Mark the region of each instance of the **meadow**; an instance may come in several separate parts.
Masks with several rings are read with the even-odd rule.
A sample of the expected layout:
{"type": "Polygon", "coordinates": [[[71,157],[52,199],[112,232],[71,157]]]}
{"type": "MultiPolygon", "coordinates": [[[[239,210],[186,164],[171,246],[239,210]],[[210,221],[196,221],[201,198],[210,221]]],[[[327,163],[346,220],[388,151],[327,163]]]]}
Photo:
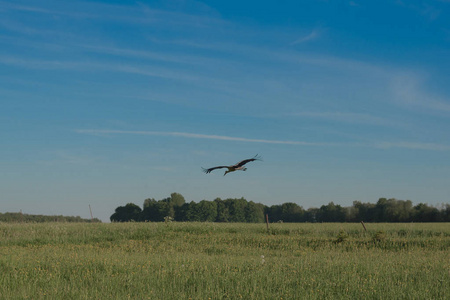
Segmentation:
{"type": "Polygon", "coordinates": [[[367,232],[360,224],[336,223],[271,224],[268,232],[265,224],[191,223],[167,223],[0,223],[0,299],[450,299],[450,223],[427,223],[366,224],[367,232]]]}

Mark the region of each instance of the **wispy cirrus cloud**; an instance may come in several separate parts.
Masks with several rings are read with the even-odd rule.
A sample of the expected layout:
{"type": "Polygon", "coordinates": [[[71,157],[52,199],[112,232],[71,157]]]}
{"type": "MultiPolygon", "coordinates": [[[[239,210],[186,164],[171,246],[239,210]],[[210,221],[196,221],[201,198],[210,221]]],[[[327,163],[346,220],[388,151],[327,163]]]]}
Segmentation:
{"type": "Polygon", "coordinates": [[[81,134],[86,134],[102,136],[115,134],[134,135],[159,136],[180,137],[180,138],[203,139],[236,142],[258,143],[269,144],[291,145],[304,146],[327,146],[350,147],[364,147],[380,149],[400,148],[414,150],[446,151],[450,151],[450,146],[448,145],[432,143],[410,142],[359,142],[338,143],[330,142],[322,142],[324,143],[300,141],[284,140],[257,139],[218,135],[212,135],[195,133],[162,131],[139,131],[91,129],[78,129],[74,131],[81,134]]]}
{"type": "Polygon", "coordinates": [[[441,8],[438,2],[449,2],[445,0],[440,0],[440,1],[433,3],[428,3],[424,2],[419,4],[411,3],[410,2],[412,1],[396,1],[395,4],[401,6],[402,6],[415,12],[427,18],[432,21],[433,21],[439,18],[442,13],[442,6],[441,8]]]}
{"type": "Polygon", "coordinates": [[[405,142],[382,142],[378,143],[375,143],[375,147],[384,149],[397,148],[401,148],[415,150],[421,150],[442,151],[448,151],[450,150],[450,146],[448,145],[439,144],[435,143],[425,143],[405,142]]]}
{"type": "Polygon", "coordinates": [[[313,29],[310,33],[306,35],[299,38],[298,39],[291,43],[291,45],[294,45],[303,43],[314,40],[320,37],[322,31],[319,29],[313,29]]]}
{"type": "MultiPolygon", "coordinates": [[[[229,23],[219,17],[219,13],[213,13],[214,9],[205,9],[206,5],[201,5],[202,9],[198,11],[190,12],[185,12],[172,8],[159,8],[151,7],[143,3],[129,4],[124,5],[120,4],[114,4],[87,2],[73,2],[68,6],[55,1],[51,8],[42,8],[41,6],[16,4],[9,2],[0,1],[0,11],[4,11],[24,14],[25,13],[33,13],[43,15],[61,16],[78,20],[94,20],[112,22],[119,24],[126,24],[130,25],[135,24],[168,27],[181,27],[185,28],[190,27],[200,30],[216,26],[222,26],[229,23]]],[[[52,18],[56,23],[61,18],[52,18]]],[[[23,32],[23,28],[16,28],[23,32]]],[[[36,26],[31,26],[30,30],[36,26]]]]}
{"type": "Polygon", "coordinates": [[[305,112],[299,112],[291,114],[295,116],[318,119],[335,121],[347,123],[353,123],[362,124],[375,125],[386,126],[393,125],[393,122],[382,117],[374,116],[369,114],[361,113],[336,112],[315,112],[307,111],[305,112]]]}
{"type": "Polygon", "coordinates": [[[331,143],[320,143],[300,141],[278,140],[261,139],[257,139],[237,137],[218,135],[211,135],[194,133],[180,132],[149,131],[136,131],[114,130],[85,129],[84,129],[78,129],[74,131],[78,132],[76,133],[98,135],[117,134],[140,135],[159,136],[166,136],[187,138],[200,139],[220,140],[224,141],[243,142],[255,143],[276,144],[294,145],[313,146],[317,146],[334,145],[331,143]]]}
{"type": "Polygon", "coordinates": [[[92,60],[77,61],[65,60],[53,60],[25,58],[14,56],[0,55],[0,64],[19,67],[27,69],[50,70],[54,70],[87,71],[95,71],[102,72],[109,71],[113,72],[131,74],[167,79],[194,82],[207,82],[210,84],[214,82],[214,80],[204,76],[196,75],[184,70],[164,67],[156,67],[150,64],[144,65],[100,62],[92,60]]]}
{"type": "Polygon", "coordinates": [[[394,98],[397,102],[405,106],[431,110],[441,112],[450,112],[450,101],[439,96],[426,91],[424,87],[425,77],[420,74],[409,72],[400,73],[392,80],[391,87],[394,98]]]}
{"type": "Polygon", "coordinates": [[[45,9],[40,7],[27,5],[14,4],[10,2],[8,2],[0,1],[0,10],[6,11],[9,10],[21,11],[32,12],[45,13],[47,14],[54,13],[54,11],[50,11],[49,9],[45,9]]]}

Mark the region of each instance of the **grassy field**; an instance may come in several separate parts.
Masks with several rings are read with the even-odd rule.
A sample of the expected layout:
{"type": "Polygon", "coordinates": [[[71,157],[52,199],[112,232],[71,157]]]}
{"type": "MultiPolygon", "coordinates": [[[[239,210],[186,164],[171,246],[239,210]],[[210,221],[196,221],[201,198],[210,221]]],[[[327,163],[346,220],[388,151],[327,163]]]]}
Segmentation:
{"type": "Polygon", "coordinates": [[[76,223],[14,224],[0,223],[0,299],[450,299],[450,224],[366,224],[367,232],[358,224],[271,224],[268,233],[265,224],[169,223],[129,223],[95,224],[76,223]]]}

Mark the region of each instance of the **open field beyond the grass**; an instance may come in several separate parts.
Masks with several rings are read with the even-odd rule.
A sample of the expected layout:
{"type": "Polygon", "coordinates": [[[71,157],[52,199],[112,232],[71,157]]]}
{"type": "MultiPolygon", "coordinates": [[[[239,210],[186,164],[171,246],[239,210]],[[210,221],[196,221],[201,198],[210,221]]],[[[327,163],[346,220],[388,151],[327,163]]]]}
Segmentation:
{"type": "Polygon", "coordinates": [[[450,223],[416,224],[366,224],[367,232],[358,224],[270,224],[269,233],[265,224],[171,223],[126,223],[96,224],[76,223],[12,224],[0,223],[0,299],[450,299],[450,223]]]}

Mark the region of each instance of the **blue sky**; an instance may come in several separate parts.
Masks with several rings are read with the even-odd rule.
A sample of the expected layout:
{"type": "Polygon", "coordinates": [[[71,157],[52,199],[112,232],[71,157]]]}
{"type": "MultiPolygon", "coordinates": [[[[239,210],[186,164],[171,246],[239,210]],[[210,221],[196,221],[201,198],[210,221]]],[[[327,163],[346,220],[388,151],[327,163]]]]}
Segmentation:
{"type": "Polygon", "coordinates": [[[376,202],[381,196],[437,205],[449,202],[450,162],[450,1],[283,1],[277,4],[272,1],[46,1],[0,1],[0,212],[76,215],[89,219],[89,204],[95,216],[107,222],[116,207],[131,202],[141,205],[146,198],[162,199],[174,192],[180,193],[189,201],[212,200],[216,198],[241,197],[268,205],[294,202],[308,209],[332,202],[349,207],[354,200],[376,202]],[[259,153],[265,161],[249,163],[247,172],[235,172],[224,177],[222,170],[205,175],[200,168],[234,163],[259,153]]]}

